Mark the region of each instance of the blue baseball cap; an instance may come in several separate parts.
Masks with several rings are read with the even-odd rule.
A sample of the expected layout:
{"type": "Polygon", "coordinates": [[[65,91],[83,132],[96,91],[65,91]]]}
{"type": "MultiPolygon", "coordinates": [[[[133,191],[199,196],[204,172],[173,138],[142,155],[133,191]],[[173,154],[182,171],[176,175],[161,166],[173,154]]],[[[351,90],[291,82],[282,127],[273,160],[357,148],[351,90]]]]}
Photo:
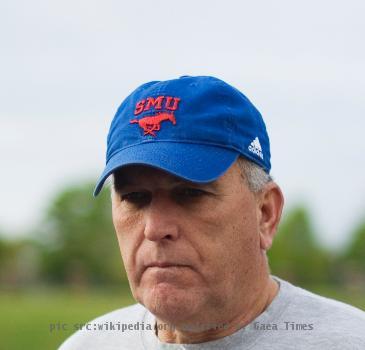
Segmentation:
{"type": "Polygon", "coordinates": [[[183,76],[177,79],[162,81],[154,81],[143,84],[130,94],[122,103],[117,111],[111,124],[107,140],[106,166],[98,181],[94,191],[94,197],[99,193],[106,179],[119,168],[129,165],[145,165],[157,168],[189,181],[197,183],[207,183],[215,180],[225,173],[240,155],[260,166],[269,174],[271,166],[269,138],[261,115],[248,98],[235,88],[221,80],[210,76],[183,76]]]}

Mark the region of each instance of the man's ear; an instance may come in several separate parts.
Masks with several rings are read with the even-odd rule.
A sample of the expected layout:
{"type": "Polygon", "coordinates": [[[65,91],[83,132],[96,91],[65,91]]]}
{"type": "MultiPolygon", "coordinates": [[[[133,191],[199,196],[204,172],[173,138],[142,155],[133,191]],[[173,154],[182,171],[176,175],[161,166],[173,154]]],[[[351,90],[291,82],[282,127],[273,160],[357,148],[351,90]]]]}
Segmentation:
{"type": "Polygon", "coordinates": [[[279,186],[274,182],[269,182],[264,188],[258,195],[258,219],[260,239],[260,248],[266,251],[269,250],[272,244],[281,216],[284,203],[284,198],[281,190],[279,186]]]}

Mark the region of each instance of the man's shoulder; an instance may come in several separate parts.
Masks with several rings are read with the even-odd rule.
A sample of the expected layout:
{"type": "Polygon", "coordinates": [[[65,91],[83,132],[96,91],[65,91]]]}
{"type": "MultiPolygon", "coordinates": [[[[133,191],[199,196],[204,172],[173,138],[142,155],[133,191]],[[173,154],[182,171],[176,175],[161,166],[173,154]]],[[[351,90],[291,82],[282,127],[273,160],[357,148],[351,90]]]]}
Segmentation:
{"type": "Polygon", "coordinates": [[[84,324],[82,328],[78,330],[71,336],[60,346],[59,350],[93,349],[114,349],[126,344],[133,345],[131,342],[135,342],[135,349],[139,348],[141,339],[140,332],[146,330],[151,329],[152,325],[148,324],[147,315],[147,311],[141,304],[135,304],[130,306],[119,309],[113,311],[98,317],[84,324]]]}
{"type": "Polygon", "coordinates": [[[360,321],[365,322],[365,312],[358,308],[344,302],[320,295],[313,292],[291,284],[285,281],[285,282],[289,284],[294,296],[291,301],[291,304],[296,307],[300,308],[306,313],[317,315],[319,314],[323,315],[327,315],[333,317],[350,317],[356,320],[360,321]],[[326,313],[326,311],[330,311],[330,313],[326,313]]]}
{"type": "Polygon", "coordinates": [[[332,344],[337,345],[346,343],[348,340],[354,349],[362,348],[353,346],[365,346],[365,311],[340,301],[319,295],[307,290],[293,285],[286,281],[280,280],[286,290],[286,295],[288,298],[285,312],[281,316],[281,321],[284,322],[285,327],[297,333],[303,329],[307,329],[309,334],[313,334],[317,339],[321,338],[324,344],[332,344]]]}

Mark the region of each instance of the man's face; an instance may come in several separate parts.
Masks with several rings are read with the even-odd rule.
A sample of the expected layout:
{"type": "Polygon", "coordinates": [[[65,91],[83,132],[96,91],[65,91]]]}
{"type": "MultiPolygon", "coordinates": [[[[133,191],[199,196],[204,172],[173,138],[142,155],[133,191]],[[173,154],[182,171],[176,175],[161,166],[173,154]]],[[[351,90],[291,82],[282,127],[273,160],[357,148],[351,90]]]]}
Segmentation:
{"type": "Polygon", "coordinates": [[[113,209],[113,219],[123,260],[134,297],[162,321],[172,322],[176,325],[186,322],[225,322],[228,315],[236,314],[248,294],[252,292],[252,283],[257,277],[262,257],[260,247],[256,198],[242,179],[238,167],[236,162],[224,175],[212,183],[200,185],[184,181],[157,169],[141,166],[128,166],[116,174],[116,187],[112,197],[113,209]]]}

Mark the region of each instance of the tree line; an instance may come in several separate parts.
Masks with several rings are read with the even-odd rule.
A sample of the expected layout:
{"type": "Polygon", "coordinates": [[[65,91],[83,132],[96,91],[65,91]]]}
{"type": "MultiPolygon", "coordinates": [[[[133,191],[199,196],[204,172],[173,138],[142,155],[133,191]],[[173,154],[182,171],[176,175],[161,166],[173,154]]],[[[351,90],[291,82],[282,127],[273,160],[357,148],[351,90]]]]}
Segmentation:
{"type": "MultiPolygon", "coordinates": [[[[115,286],[127,281],[111,219],[111,205],[109,191],[103,191],[97,199],[91,198],[93,184],[83,184],[65,188],[56,195],[48,207],[41,222],[32,231],[27,239],[15,240],[6,240],[0,235],[0,288],[19,288],[43,285],[90,286],[115,286]]],[[[309,211],[302,205],[288,211],[282,221],[272,247],[268,254],[270,267],[273,274],[305,287],[316,285],[347,286],[354,288],[365,288],[365,219],[353,230],[348,232],[350,238],[347,245],[341,251],[332,251],[323,247],[318,241],[318,236],[311,223],[309,211]]]]}

